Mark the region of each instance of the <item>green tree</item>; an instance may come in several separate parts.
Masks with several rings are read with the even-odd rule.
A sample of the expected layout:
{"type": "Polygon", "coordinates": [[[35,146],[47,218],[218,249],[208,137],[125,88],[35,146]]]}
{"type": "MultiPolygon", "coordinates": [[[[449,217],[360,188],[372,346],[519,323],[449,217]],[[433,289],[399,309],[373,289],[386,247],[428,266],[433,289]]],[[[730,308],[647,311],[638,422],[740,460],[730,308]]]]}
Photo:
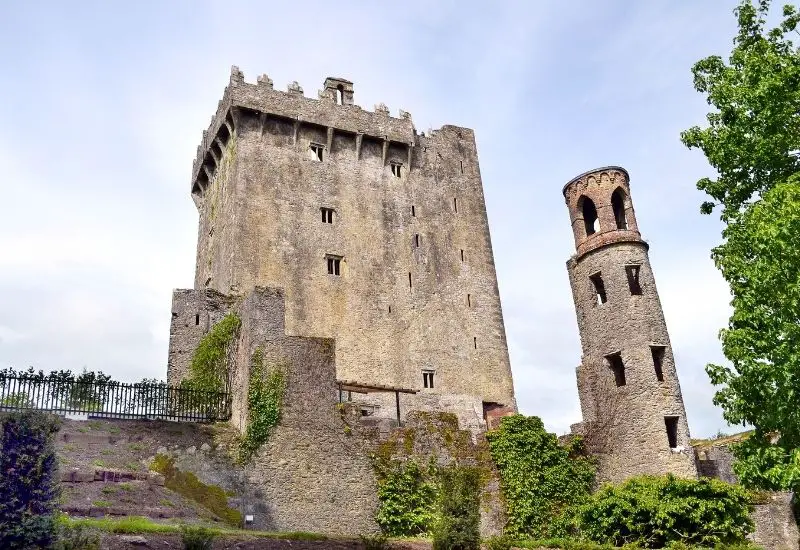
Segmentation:
{"type": "Polygon", "coordinates": [[[5,414],[0,419],[0,495],[0,548],[11,550],[24,550],[49,546],[55,535],[55,516],[60,491],[57,470],[57,461],[53,435],[60,427],[56,417],[35,411],[25,411],[5,414]]]}
{"type": "Polygon", "coordinates": [[[452,465],[440,470],[440,489],[438,501],[438,514],[433,533],[432,550],[480,550],[480,495],[482,484],[479,470],[473,467],[452,465]]]}
{"type": "Polygon", "coordinates": [[[745,443],[733,447],[738,460],[736,470],[745,484],[770,489],[797,488],[800,481],[800,353],[800,247],[796,236],[800,235],[800,52],[787,37],[796,31],[800,17],[793,6],[784,6],[781,24],[771,29],[765,28],[770,0],[760,0],[757,5],[745,0],[735,9],[739,29],[727,64],[718,55],[705,58],[693,66],[695,88],[706,96],[713,109],[707,116],[708,128],[693,127],[680,135],[687,147],[701,149],[719,177],[699,179],[697,186],[713,200],[702,203],[701,212],[709,214],[718,206],[724,224],[723,243],[712,250],[712,258],[731,288],[733,313],[726,328],[720,332],[723,352],[732,365],[708,365],[706,369],[713,384],[719,387],[713,401],[723,408],[725,418],[730,424],[753,425],[756,433],[745,443]]]}

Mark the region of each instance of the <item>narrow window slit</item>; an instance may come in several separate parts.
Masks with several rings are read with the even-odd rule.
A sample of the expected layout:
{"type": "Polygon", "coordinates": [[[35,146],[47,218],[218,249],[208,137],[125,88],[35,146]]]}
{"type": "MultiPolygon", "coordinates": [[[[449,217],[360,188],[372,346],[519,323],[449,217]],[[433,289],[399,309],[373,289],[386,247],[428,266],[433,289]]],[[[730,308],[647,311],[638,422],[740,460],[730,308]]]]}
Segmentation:
{"type": "Polygon", "coordinates": [[[653,363],[656,376],[659,382],[664,382],[663,367],[663,363],[665,352],[665,346],[650,346],[653,363]]]}
{"type": "Polygon", "coordinates": [[[417,249],[420,245],[420,236],[419,234],[415,234],[415,247],[417,247],[417,249]]]}
{"type": "Polygon", "coordinates": [[[640,277],[641,265],[636,264],[632,265],[626,265],[625,268],[628,283],[631,295],[642,295],[642,290],[640,282],[640,277]]]}
{"type": "Polygon", "coordinates": [[[195,316],[195,324],[197,327],[200,323],[200,316],[201,315],[197,314],[195,316]]]}
{"type": "Polygon", "coordinates": [[[409,287],[412,288],[412,275],[410,271],[408,274],[408,279],[409,287]]]}
{"type": "Polygon", "coordinates": [[[664,418],[666,431],[667,433],[669,447],[672,449],[678,448],[678,424],[679,416],[665,416],[664,418]]]}
{"type": "Polygon", "coordinates": [[[468,307],[471,307],[471,294],[468,293],[467,296],[467,303],[468,307]]]}
{"type": "Polygon", "coordinates": [[[602,304],[607,302],[607,297],[605,288],[603,280],[600,272],[590,275],[590,279],[593,285],[596,296],[597,304],[602,304]]]}
{"type": "Polygon", "coordinates": [[[461,262],[463,262],[465,261],[464,250],[462,249],[460,249],[460,254],[461,262]]]}
{"type": "Polygon", "coordinates": [[[474,349],[477,349],[477,337],[473,337],[473,345],[474,349]]]}
{"type": "Polygon", "coordinates": [[[609,367],[613,374],[615,382],[617,387],[625,386],[626,384],[625,368],[621,356],[621,352],[615,353],[605,357],[609,367]]]}
{"type": "Polygon", "coordinates": [[[455,198],[453,199],[454,211],[456,213],[458,213],[458,207],[457,198],[455,198]]]}
{"type": "Polygon", "coordinates": [[[415,217],[415,207],[413,204],[411,207],[411,216],[414,217],[415,217]]]}

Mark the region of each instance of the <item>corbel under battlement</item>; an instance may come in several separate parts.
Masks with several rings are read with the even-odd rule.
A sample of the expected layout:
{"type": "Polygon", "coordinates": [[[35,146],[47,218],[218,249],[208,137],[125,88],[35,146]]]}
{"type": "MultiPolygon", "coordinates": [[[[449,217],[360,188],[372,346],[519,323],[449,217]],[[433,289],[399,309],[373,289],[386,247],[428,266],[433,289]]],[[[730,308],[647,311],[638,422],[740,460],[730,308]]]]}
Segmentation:
{"type": "Polygon", "coordinates": [[[201,195],[208,182],[209,175],[214,173],[221,157],[224,146],[236,130],[234,110],[238,109],[286,119],[327,128],[330,137],[337,131],[356,135],[360,144],[362,136],[407,146],[410,150],[416,144],[417,136],[410,114],[400,109],[398,118],[391,116],[388,108],[382,103],[377,104],[373,112],[364,110],[353,102],[353,83],[344,79],[333,77],[326,78],[323,90],[319,90],[317,99],[305,97],[302,87],[295,81],[289,84],[286,92],[275,90],[272,80],[265,74],[259,76],[254,84],[245,82],[243,72],[233,65],[228,84],[198,148],[192,171],[191,187],[193,195],[201,195]]]}

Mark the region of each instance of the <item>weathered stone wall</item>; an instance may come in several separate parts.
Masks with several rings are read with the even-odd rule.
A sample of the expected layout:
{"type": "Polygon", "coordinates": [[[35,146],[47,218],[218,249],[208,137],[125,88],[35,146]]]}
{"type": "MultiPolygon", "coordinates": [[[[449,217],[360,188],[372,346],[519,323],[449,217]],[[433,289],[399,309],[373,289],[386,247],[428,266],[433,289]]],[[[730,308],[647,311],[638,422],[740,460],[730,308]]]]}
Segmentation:
{"type": "Polygon", "coordinates": [[[687,421],[668,333],[647,252],[649,246],[640,238],[631,200],[627,174],[623,169],[611,167],[586,173],[572,180],[564,190],[576,241],[577,253],[567,263],[576,310],[583,354],[577,373],[579,392],[584,420],[575,430],[585,435],[590,449],[600,456],[598,480],[621,481],[636,474],[660,474],[668,472],[689,477],[697,476],[691,447],[687,421]],[[600,227],[592,234],[586,225],[587,201],[594,203],[600,227]],[[618,189],[622,200],[625,222],[618,228],[611,197],[618,189]],[[651,346],[663,346],[662,381],[658,379],[651,346]],[[626,266],[637,266],[640,294],[635,294],[629,283],[626,266]],[[676,443],[669,445],[665,417],[677,417],[676,443]],[[624,370],[624,380],[615,375],[609,356],[619,353],[624,370]],[[601,293],[592,278],[603,283],[601,293]]]}
{"type": "Polygon", "coordinates": [[[734,458],[729,448],[723,444],[718,446],[711,446],[695,447],[694,451],[695,453],[698,472],[700,476],[720,479],[729,483],[738,483],[738,479],[732,469],[734,458]]]}
{"type": "Polygon", "coordinates": [[[274,90],[269,80],[261,77],[258,84],[247,84],[236,69],[199,152],[193,175],[193,193],[200,212],[195,288],[211,287],[224,293],[240,293],[259,285],[285,289],[288,335],[336,338],[338,379],[415,388],[423,387],[422,369],[435,371],[435,393],[480,395],[484,401],[516,406],[474,136],[472,130],[447,125],[427,136],[417,135],[409,117],[393,118],[380,108],[371,114],[352,104],[336,105],[327,93],[317,101],[305,97],[295,89],[288,94],[274,90]],[[327,254],[341,257],[340,276],[327,274],[327,254]],[[320,208],[334,208],[333,224],[323,223],[320,208]],[[322,162],[308,149],[312,142],[324,146],[322,162]],[[402,164],[399,178],[393,175],[391,163],[402,164]]]}

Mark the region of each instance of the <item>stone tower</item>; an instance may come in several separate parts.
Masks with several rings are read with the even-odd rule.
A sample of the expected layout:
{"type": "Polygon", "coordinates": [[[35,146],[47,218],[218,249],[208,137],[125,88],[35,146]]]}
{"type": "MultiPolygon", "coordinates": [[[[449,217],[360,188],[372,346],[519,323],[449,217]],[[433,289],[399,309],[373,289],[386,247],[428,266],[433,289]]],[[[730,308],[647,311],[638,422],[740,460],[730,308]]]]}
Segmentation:
{"type": "Polygon", "coordinates": [[[584,422],[573,427],[573,431],[584,435],[589,448],[600,457],[598,480],[619,482],[633,475],[673,473],[685,477],[695,477],[696,473],[683,401],[667,329],[648,256],[648,244],[641,238],[631,198],[628,173],[623,168],[611,166],[590,171],[573,178],[563,189],[575,240],[576,252],[567,263],[582,347],[581,365],[577,369],[578,388],[584,422]]]}
{"type": "MultiPolygon", "coordinates": [[[[471,129],[447,125],[426,135],[417,132],[407,111],[394,118],[383,103],[370,112],[354,104],[354,83],[340,78],[327,77],[316,98],[307,98],[296,81],[285,92],[274,89],[272,80],[264,75],[251,85],[235,66],[222,98],[196,153],[190,190],[199,213],[195,291],[215,291],[225,295],[243,294],[256,286],[282,288],[285,293],[287,335],[335,338],[337,379],[360,383],[416,389],[421,393],[404,401],[409,407],[445,409],[458,406],[480,417],[487,411],[515,409],[513,385],[474,134],[471,129]]],[[[173,330],[206,330],[213,321],[177,292],[173,309],[173,330]]],[[[174,381],[183,377],[190,355],[174,337],[170,347],[169,378],[174,381]]]]}

